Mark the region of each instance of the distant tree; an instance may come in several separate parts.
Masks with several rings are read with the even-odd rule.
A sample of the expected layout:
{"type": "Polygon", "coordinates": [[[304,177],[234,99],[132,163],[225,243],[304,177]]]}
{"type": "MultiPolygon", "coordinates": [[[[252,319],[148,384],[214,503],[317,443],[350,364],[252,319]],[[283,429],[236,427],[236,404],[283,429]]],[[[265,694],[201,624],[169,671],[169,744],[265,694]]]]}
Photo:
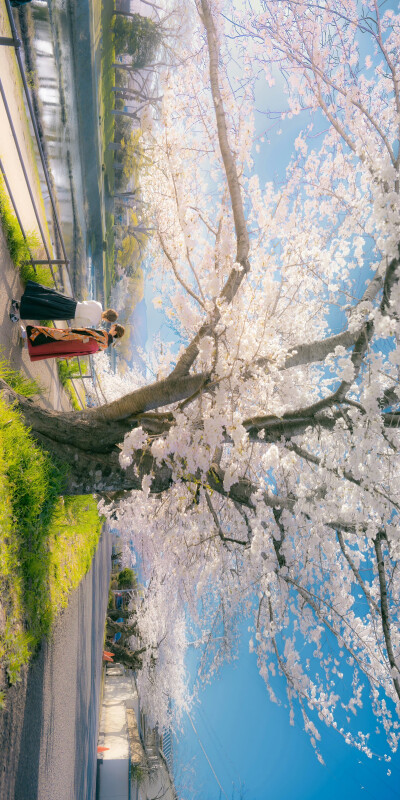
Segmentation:
{"type": "Polygon", "coordinates": [[[121,248],[117,252],[117,264],[126,274],[130,273],[133,268],[135,257],[138,252],[138,246],[135,237],[131,236],[125,236],[122,241],[121,248]]]}
{"type": "Polygon", "coordinates": [[[107,613],[107,622],[114,622],[118,619],[123,619],[124,621],[132,618],[136,611],[132,611],[125,608],[121,608],[119,609],[109,609],[107,613]]]}
{"type": "MultiPolygon", "coordinates": [[[[126,639],[138,633],[137,624],[133,617],[132,621],[125,618],[122,622],[112,619],[108,614],[107,621],[107,638],[113,637],[117,633],[121,633],[121,640],[119,640],[121,644],[124,644],[126,639]]],[[[117,619],[121,618],[119,614],[120,609],[117,610],[118,615],[117,619]]]]}
{"type": "Polygon", "coordinates": [[[119,663],[131,669],[137,670],[142,668],[142,661],[141,654],[146,651],[146,647],[133,651],[112,641],[107,640],[107,647],[110,647],[110,652],[114,653],[114,661],[119,663]]]}
{"type": "MultiPolygon", "coordinates": [[[[159,19],[159,16],[158,11],[163,11],[163,8],[155,3],[154,3],[149,0],[142,0],[143,3],[153,9],[153,10],[159,19]]],[[[135,15],[131,12],[127,12],[127,11],[116,8],[114,10],[114,14],[116,15],[120,14],[120,15],[129,17],[135,15]]]]}
{"type": "MultiPolygon", "coordinates": [[[[108,610],[106,625],[106,639],[107,647],[114,655],[115,660],[124,665],[132,669],[140,669],[142,665],[142,661],[141,654],[145,652],[146,646],[139,649],[130,649],[129,644],[130,637],[138,635],[137,623],[135,613],[126,609],[108,610]],[[113,641],[116,633],[121,634],[117,642],[113,641]],[[121,622],[117,621],[121,618],[121,622]]],[[[126,568],[120,572],[120,577],[123,576],[122,583],[126,582],[132,585],[132,582],[136,583],[136,578],[133,570],[126,568]]]]}
{"type": "Polygon", "coordinates": [[[118,156],[123,166],[123,177],[128,180],[133,176],[138,180],[138,171],[145,166],[148,161],[143,149],[141,142],[141,129],[136,129],[130,133],[129,138],[121,140],[121,149],[118,156]]]}
{"type": "Polygon", "coordinates": [[[134,14],[128,17],[117,15],[114,22],[114,43],[116,52],[132,56],[132,66],[136,69],[140,69],[152,61],[161,40],[161,32],[159,26],[151,19],[138,14],[134,14]]]}
{"type": "Polygon", "coordinates": [[[136,588],[137,583],[136,577],[134,571],[130,568],[127,567],[120,571],[118,578],[118,588],[123,589],[136,588]]]}
{"type": "Polygon", "coordinates": [[[132,125],[130,121],[126,118],[122,116],[116,116],[115,121],[114,136],[115,142],[119,142],[123,139],[127,140],[130,136],[132,125]]]}
{"type": "Polygon", "coordinates": [[[125,334],[119,344],[122,346],[118,346],[118,357],[121,371],[122,369],[122,361],[126,361],[126,364],[130,364],[133,356],[130,333],[131,328],[122,317],[120,314],[120,318],[124,320],[123,321],[125,329],[125,334]]]}

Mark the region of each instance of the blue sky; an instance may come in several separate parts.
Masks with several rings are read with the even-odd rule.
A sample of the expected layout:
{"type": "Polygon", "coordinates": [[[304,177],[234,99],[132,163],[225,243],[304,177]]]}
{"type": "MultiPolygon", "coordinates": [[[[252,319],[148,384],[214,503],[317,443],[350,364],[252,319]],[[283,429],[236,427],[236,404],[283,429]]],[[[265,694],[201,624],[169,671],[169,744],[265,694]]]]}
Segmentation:
{"type": "MultiPolygon", "coordinates": [[[[201,693],[201,705],[191,714],[198,734],[221,784],[229,800],[240,800],[240,785],[243,785],[242,800],[338,800],[377,798],[388,800],[400,797],[400,757],[397,753],[389,763],[377,758],[370,759],[347,745],[333,730],[322,730],[321,748],[326,766],[319,764],[299,719],[294,727],[290,726],[287,708],[269,702],[264,683],[257,670],[256,657],[248,652],[247,629],[243,636],[238,660],[224,666],[218,678],[201,693]]],[[[219,800],[226,797],[221,792],[188,720],[185,721],[183,733],[179,736],[177,749],[178,775],[185,775],[178,762],[188,765],[188,782],[191,774],[192,787],[187,794],[181,795],[187,800],[219,800]]],[[[360,724],[364,730],[369,726],[373,731],[375,726],[372,714],[361,712],[360,724]]],[[[381,733],[374,742],[381,754],[388,751],[381,733]]],[[[194,672],[195,660],[193,652],[188,660],[194,672]]],[[[285,696],[282,683],[281,698],[284,704],[285,696]]]]}

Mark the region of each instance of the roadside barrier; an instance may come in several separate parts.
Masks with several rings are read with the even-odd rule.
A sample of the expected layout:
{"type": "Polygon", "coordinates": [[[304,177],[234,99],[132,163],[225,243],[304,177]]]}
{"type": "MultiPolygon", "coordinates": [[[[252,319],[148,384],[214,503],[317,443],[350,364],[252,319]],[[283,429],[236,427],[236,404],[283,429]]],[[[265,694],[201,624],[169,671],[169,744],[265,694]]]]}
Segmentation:
{"type": "MultiPolygon", "coordinates": [[[[12,47],[14,50],[25,95],[27,107],[35,138],[45,181],[51,206],[54,235],[55,239],[53,244],[47,240],[43,226],[43,219],[40,215],[31,185],[3,85],[0,78],[0,94],[30,199],[40,235],[42,245],[46,255],[46,259],[37,259],[31,252],[13,193],[6,172],[6,167],[0,158],[0,169],[17,221],[31,257],[27,263],[31,264],[35,272],[38,265],[48,267],[51,273],[55,288],[61,291],[64,287],[64,278],[62,272],[63,267],[68,277],[70,287],[72,291],[72,283],[70,271],[70,260],[68,259],[52,185],[41,142],[36,118],[26,77],[21,51],[22,44],[18,34],[9,0],[5,0],[6,8],[12,36],[0,36],[0,46],[12,47]],[[51,250],[61,254],[62,258],[53,258],[51,250]]],[[[74,384],[75,381],[83,381],[88,380],[92,381],[94,392],[96,399],[95,404],[100,405],[107,402],[95,369],[93,358],[77,356],[79,373],[71,378],[80,407],[85,407],[79,392],[74,384]],[[82,370],[82,358],[89,359],[89,372],[82,370]]]]}
{"type": "MultiPolygon", "coordinates": [[[[48,241],[44,233],[39,214],[35,202],[32,190],[23,159],[7,101],[5,95],[2,83],[0,80],[0,92],[18,155],[19,159],[38,225],[43,246],[46,253],[46,260],[37,261],[33,258],[31,262],[34,268],[37,263],[49,266],[53,279],[57,285],[54,266],[64,266],[71,284],[71,279],[67,254],[59,220],[56,203],[46,162],[44,155],[30,93],[25,74],[24,66],[21,54],[21,48],[22,44],[19,38],[9,0],[5,1],[12,37],[0,37],[0,46],[13,46],[22,82],[30,119],[33,129],[51,205],[55,236],[55,249],[57,253],[59,247],[63,257],[54,259],[51,255],[48,241]]],[[[4,165],[2,165],[2,172],[4,177],[4,165]]],[[[21,232],[25,235],[21,226],[21,232]]]]}

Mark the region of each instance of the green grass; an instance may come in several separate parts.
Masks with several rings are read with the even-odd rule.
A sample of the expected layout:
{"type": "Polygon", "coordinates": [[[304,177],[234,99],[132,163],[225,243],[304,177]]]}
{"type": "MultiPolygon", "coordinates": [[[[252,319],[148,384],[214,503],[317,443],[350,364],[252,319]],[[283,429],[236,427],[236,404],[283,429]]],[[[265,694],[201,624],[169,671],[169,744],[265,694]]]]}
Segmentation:
{"type": "Polygon", "coordinates": [[[27,378],[20,372],[13,369],[3,355],[0,348],[0,377],[12,388],[18,393],[23,395],[26,397],[31,397],[41,393],[42,389],[40,385],[37,381],[27,378]]]}
{"type": "MultiPolygon", "coordinates": [[[[10,684],[18,680],[22,665],[27,663],[44,635],[48,634],[55,617],[67,603],[69,594],[78,584],[89,568],[99,539],[102,524],[97,512],[96,501],[91,497],[60,497],[63,475],[54,462],[36,443],[23,423],[20,413],[14,408],[7,405],[0,397],[0,605],[4,613],[0,618],[5,620],[0,626],[0,662],[5,666],[10,684]]],[[[11,382],[9,368],[3,366],[2,372],[11,382]]],[[[29,395],[33,388],[19,385],[19,391],[24,388],[29,395]]]]}
{"type": "MultiPolygon", "coordinates": [[[[72,358],[67,361],[63,360],[58,360],[58,368],[60,380],[64,387],[69,379],[79,377],[80,374],[78,358],[72,358]]],[[[84,375],[88,374],[89,368],[87,362],[80,360],[82,374],[84,375]]]]}
{"type": "Polygon", "coordinates": [[[27,281],[30,280],[52,288],[54,286],[54,282],[50,270],[44,266],[37,265],[35,270],[31,264],[22,263],[19,267],[19,271],[22,283],[26,285],[27,281]]]}
{"type": "Polygon", "coordinates": [[[53,611],[57,613],[67,605],[69,592],[78,586],[83,576],[90,568],[100,535],[102,523],[97,511],[97,504],[92,496],[62,497],[55,508],[49,529],[50,551],[50,570],[49,579],[51,603],[53,611]]]}
{"type": "Polygon", "coordinates": [[[19,270],[22,282],[26,284],[27,280],[32,280],[48,286],[53,286],[53,281],[51,275],[48,269],[39,265],[36,272],[31,264],[23,263],[31,259],[31,253],[35,254],[35,252],[40,246],[40,241],[38,235],[34,232],[28,232],[25,240],[22,234],[17,218],[14,212],[5,186],[3,177],[0,174],[0,220],[12,261],[19,270]]]}
{"type": "MultiPolygon", "coordinates": [[[[79,378],[80,374],[79,369],[79,363],[77,358],[74,358],[67,361],[63,360],[58,360],[57,362],[59,378],[62,385],[68,394],[72,405],[75,410],[81,410],[83,405],[85,405],[84,400],[79,396],[71,379],[75,378],[79,378]]],[[[88,373],[89,369],[88,365],[86,361],[80,360],[82,374],[85,375],[88,373]]]]}
{"type": "Polygon", "coordinates": [[[2,495],[0,505],[0,521],[2,561],[0,567],[0,594],[2,605],[5,605],[7,623],[2,635],[0,654],[2,662],[6,664],[10,684],[16,681],[22,664],[26,663],[42,635],[49,631],[52,617],[46,575],[49,569],[45,530],[48,525],[58,497],[57,472],[53,470],[50,460],[33,443],[23,424],[19,414],[0,400],[0,443],[2,495]]]}

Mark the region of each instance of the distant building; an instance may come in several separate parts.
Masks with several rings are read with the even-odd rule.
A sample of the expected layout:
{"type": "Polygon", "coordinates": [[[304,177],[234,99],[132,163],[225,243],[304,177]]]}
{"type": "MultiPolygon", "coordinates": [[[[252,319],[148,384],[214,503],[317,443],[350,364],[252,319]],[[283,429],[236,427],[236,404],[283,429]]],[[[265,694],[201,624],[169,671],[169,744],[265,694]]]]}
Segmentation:
{"type": "Polygon", "coordinates": [[[109,664],[106,668],[98,745],[98,776],[96,790],[96,800],[146,800],[150,797],[162,798],[162,800],[178,800],[173,778],[173,757],[172,736],[168,733],[161,738],[157,731],[148,727],[145,716],[140,710],[140,702],[133,673],[118,664],[113,665],[109,664]]]}
{"type": "Polygon", "coordinates": [[[154,11],[151,6],[138,0],[116,0],[116,10],[125,13],[138,13],[144,16],[154,16],[154,11]]]}

